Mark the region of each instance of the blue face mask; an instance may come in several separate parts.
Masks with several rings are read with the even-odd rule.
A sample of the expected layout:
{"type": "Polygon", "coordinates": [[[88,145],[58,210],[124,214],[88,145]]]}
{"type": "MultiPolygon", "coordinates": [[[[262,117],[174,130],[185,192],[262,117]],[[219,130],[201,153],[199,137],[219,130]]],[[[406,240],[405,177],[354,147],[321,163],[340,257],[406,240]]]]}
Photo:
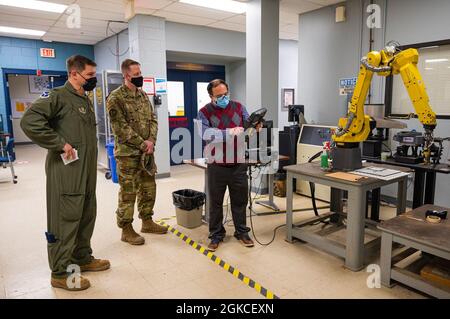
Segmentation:
{"type": "Polygon", "coordinates": [[[215,103],[217,106],[223,109],[226,108],[230,101],[230,98],[227,96],[223,96],[218,98],[217,99],[215,103]]]}

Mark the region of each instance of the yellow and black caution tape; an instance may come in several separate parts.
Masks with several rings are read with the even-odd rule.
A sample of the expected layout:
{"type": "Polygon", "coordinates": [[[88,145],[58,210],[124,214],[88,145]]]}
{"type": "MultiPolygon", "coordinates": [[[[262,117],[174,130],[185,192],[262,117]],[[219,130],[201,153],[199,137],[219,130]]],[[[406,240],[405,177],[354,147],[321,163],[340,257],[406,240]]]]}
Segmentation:
{"type": "Polygon", "coordinates": [[[207,257],[213,262],[225,270],[244,283],[248,286],[256,290],[267,299],[281,299],[271,291],[263,287],[263,286],[246,276],[237,269],[226,262],[192,239],[175,228],[171,226],[164,222],[164,220],[169,220],[173,218],[163,218],[158,221],[160,224],[168,227],[169,231],[178,237],[186,243],[207,257]]]}

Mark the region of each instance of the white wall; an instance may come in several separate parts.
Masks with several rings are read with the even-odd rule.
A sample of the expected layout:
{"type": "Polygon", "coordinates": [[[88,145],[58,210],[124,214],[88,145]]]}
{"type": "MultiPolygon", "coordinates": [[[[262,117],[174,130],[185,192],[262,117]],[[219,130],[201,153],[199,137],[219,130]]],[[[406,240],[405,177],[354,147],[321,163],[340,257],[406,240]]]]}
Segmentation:
{"type": "MultiPolygon", "coordinates": [[[[16,99],[37,100],[40,96],[40,94],[30,93],[29,88],[28,75],[19,75],[15,76],[9,76],[8,79],[10,97],[11,103],[16,99]]],[[[14,135],[15,143],[20,143],[31,142],[31,140],[25,135],[20,126],[20,118],[13,118],[13,131],[14,135]]]]}
{"type": "Polygon", "coordinates": [[[278,121],[279,129],[282,129],[290,124],[288,121],[288,111],[281,108],[282,102],[282,98],[281,94],[283,88],[295,88],[295,98],[297,102],[299,100],[297,86],[298,88],[298,42],[296,41],[280,40],[279,63],[279,93],[278,106],[279,112],[278,121]]]}
{"type": "Polygon", "coordinates": [[[245,33],[218,29],[214,28],[190,25],[171,22],[166,22],[166,50],[172,51],[214,55],[233,57],[240,58],[245,58],[245,33]]]}
{"type": "Polygon", "coordinates": [[[245,59],[239,61],[233,62],[226,65],[228,84],[229,82],[230,88],[231,98],[235,100],[239,101],[245,105],[246,105],[246,64],[245,59]]]}
{"type": "Polygon", "coordinates": [[[129,46],[128,31],[127,29],[114,36],[110,37],[98,43],[94,47],[94,52],[95,58],[97,65],[97,70],[110,70],[115,71],[120,70],[120,63],[125,59],[129,58],[129,46]],[[118,51],[118,58],[116,55],[118,51]]]}

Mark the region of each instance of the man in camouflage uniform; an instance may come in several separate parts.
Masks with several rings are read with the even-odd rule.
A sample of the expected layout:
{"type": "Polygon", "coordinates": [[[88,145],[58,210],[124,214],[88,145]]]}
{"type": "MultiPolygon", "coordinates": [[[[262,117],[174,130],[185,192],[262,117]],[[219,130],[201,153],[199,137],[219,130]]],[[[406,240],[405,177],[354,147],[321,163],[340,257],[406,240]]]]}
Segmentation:
{"type": "Polygon", "coordinates": [[[116,159],[120,187],[118,208],[116,213],[118,226],[122,229],[122,241],[135,245],[141,245],[145,243],[145,239],[134,231],[132,226],[136,197],[139,215],[142,220],[141,233],[150,233],[163,234],[167,233],[167,228],[156,224],[152,219],[153,212],[156,196],[156,186],[155,179],[156,167],[154,159],[154,150],[157,137],[157,120],[152,105],[145,92],[141,90],[143,79],[139,63],[130,59],[125,59],[121,67],[125,83],[110,94],[107,101],[107,108],[113,133],[115,137],[115,145],[114,154],[116,159]]]}

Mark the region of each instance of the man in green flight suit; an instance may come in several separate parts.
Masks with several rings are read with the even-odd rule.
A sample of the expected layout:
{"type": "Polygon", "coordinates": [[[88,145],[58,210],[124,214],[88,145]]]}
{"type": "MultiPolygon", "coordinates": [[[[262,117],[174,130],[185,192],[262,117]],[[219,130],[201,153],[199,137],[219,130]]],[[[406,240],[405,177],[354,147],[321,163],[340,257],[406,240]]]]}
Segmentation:
{"type": "Polygon", "coordinates": [[[157,137],[158,125],[156,116],[151,103],[146,93],[142,91],[143,81],[140,65],[137,61],[127,59],[122,62],[121,69],[125,83],[110,94],[107,101],[107,109],[115,139],[115,147],[114,154],[116,159],[120,187],[118,208],[116,212],[118,225],[122,230],[121,240],[133,245],[141,245],[145,243],[145,239],[134,231],[132,226],[135,202],[137,198],[139,216],[142,220],[141,233],[165,234],[169,228],[156,224],[152,219],[156,195],[156,186],[155,179],[156,167],[154,159],[154,151],[157,137]]]}
{"type": "Polygon", "coordinates": [[[96,134],[96,121],[93,106],[85,92],[93,90],[96,85],[96,64],[85,56],[76,55],[67,59],[68,80],[65,84],[41,95],[24,114],[21,121],[21,126],[26,135],[35,143],[48,150],[45,167],[47,179],[47,229],[48,255],[50,267],[52,271],[51,282],[52,287],[75,291],[90,288],[89,280],[81,276],[80,272],[105,270],[111,268],[108,260],[95,259],[92,255],[91,242],[96,216],[97,141],[96,134]],[[65,166],[61,154],[67,161],[74,160],[65,166]]]}

